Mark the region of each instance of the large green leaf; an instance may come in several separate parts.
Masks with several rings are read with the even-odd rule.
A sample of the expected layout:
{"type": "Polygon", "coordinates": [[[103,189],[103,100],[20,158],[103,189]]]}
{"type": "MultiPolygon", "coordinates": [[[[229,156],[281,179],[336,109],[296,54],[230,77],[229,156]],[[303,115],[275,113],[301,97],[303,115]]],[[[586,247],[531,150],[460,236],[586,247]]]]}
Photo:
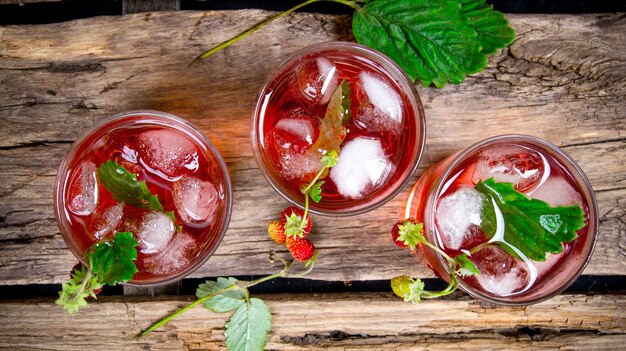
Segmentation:
{"type": "Polygon", "coordinates": [[[461,5],[456,1],[442,0],[438,1],[426,0],[377,0],[368,2],[362,7],[356,9],[353,20],[353,32],[358,42],[376,49],[386,54],[402,67],[411,79],[419,79],[426,87],[432,83],[439,87],[443,87],[447,81],[457,84],[463,81],[467,75],[481,71],[487,64],[487,56],[481,53],[481,46],[475,30],[461,10],[461,5]]]}
{"type": "Polygon", "coordinates": [[[481,51],[485,54],[490,54],[495,53],[497,49],[507,47],[515,38],[515,31],[510,27],[508,22],[502,13],[493,10],[493,6],[485,3],[485,0],[457,0],[462,6],[462,10],[469,20],[471,24],[476,31],[482,48],[481,51]]]}
{"type": "MultiPolygon", "coordinates": [[[[246,295],[244,289],[236,289],[234,290],[230,290],[219,294],[206,300],[203,304],[206,308],[214,312],[221,313],[228,312],[238,308],[245,303],[246,295]]],[[[196,297],[201,298],[219,291],[223,290],[236,283],[236,279],[231,277],[227,278],[220,277],[215,281],[207,281],[204,283],[199,285],[196,292],[196,297]]]]}
{"type": "Polygon", "coordinates": [[[152,194],[148,188],[146,182],[138,182],[135,174],[128,172],[124,167],[113,161],[110,160],[100,165],[97,170],[98,178],[105,188],[110,192],[117,202],[125,203],[137,207],[144,208],[149,210],[160,211],[164,210],[157,196],[152,194]]]}
{"type": "Polygon", "coordinates": [[[134,262],[137,258],[137,252],[136,247],[139,243],[133,237],[131,232],[121,232],[116,234],[114,240],[95,244],[87,254],[90,258],[92,266],[91,269],[96,276],[99,283],[104,284],[114,285],[119,282],[125,282],[130,281],[137,270],[134,262]]]}
{"type": "Polygon", "coordinates": [[[268,306],[261,300],[257,298],[251,298],[248,303],[242,304],[231,317],[226,326],[226,345],[230,351],[258,351],[263,349],[267,341],[268,334],[271,329],[271,323],[272,317],[268,306]]]}
{"type": "Polygon", "coordinates": [[[494,209],[501,211],[504,222],[504,241],[518,249],[530,259],[537,261],[545,261],[547,253],[557,254],[563,251],[562,243],[574,240],[577,236],[577,231],[585,226],[585,218],[583,210],[578,205],[552,207],[544,201],[529,198],[525,195],[515,190],[513,183],[495,182],[493,178],[483,181],[479,181],[475,188],[489,198],[494,200],[497,207],[483,208],[482,219],[488,219],[489,225],[481,227],[490,238],[495,234],[496,226],[492,224],[497,222],[495,218],[489,218],[495,215],[494,209]]]}

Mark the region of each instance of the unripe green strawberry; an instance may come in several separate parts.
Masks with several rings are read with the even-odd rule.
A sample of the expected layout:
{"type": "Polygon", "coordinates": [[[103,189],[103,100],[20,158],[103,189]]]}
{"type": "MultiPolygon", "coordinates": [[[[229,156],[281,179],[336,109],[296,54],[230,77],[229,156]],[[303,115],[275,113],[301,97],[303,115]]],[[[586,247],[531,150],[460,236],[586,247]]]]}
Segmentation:
{"type": "Polygon", "coordinates": [[[414,281],[409,276],[403,275],[402,276],[398,276],[391,279],[391,287],[393,292],[400,298],[405,299],[410,293],[410,284],[414,281]]]}

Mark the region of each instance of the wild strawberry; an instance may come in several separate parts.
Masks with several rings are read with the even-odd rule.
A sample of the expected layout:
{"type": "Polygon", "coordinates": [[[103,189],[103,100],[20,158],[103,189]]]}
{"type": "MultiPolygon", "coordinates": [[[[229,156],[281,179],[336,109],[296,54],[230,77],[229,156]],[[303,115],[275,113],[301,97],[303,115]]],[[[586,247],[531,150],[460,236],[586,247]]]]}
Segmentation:
{"type": "Polygon", "coordinates": [[[286,240],[286,236],[284,230],[284,226],[278,221],[273,221],[269,223],[268,228],[268,232],[270,236],[275,242],[280,244],[284,244],[286,240]]]}
{"type": "Polygon", "coordinates": [[[289,250],[293,258],[301,262],[304,262],[312,258],[315,252],[315,246],[307,239],[295,235],[293,236],[287,237],[286,242],[289,250]]]}
{"type": "Polygon", "coordinates": [[[423,235],[421,233],[423,225],[413,218],[401,220],[394,224],[391,230],[392,241],[399,247],[404,248],[412,248],[416,245],[418,241],[415,237],[419,235],[419,236],[423,235]]]}
{"type": "Polygon", "coordinates": [[[289,237],[294,235],[302,237],[306,237],[310,232],[312,228],[312,222],[308,214],[304,220],[303,217],[305,211],[295,206],[291,206],[284,209],[281,213],[281,219],[280,223],[282,224],[286,234],[288,238],[289,237]]]}

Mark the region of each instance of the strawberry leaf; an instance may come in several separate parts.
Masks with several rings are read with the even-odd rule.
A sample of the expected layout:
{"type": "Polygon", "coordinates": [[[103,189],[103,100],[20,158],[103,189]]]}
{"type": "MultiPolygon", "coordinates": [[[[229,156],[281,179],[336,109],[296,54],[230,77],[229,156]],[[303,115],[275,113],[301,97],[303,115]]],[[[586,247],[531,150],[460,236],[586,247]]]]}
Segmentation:
{"type": "MultiPolygon", "coordinates": [[[[223,292],[203,302],[203,305],[208,309],[214,312],[221,313],[232,311],[238,308],[245,303],[246,294],[244,289],[236,289],[223,292]]],[[[218,292],[236,284],[237,279],[231,277],[227,278],[220,277],[215,281],[206,280],[205,283],[199,285],[196,291],[196,296],[199,298],[218,292]]]]}
{"type": "Polygon", "coordinates": [[[404,224],[398,226],[398,237],[396,240],[403,243],[408,246],[412,251],[418,244],[426,241],[423,235],[423,223],[414,223],[407,219],[404,224]]]}
{"type": "Polygon", "coordinates": [[[133,238],[132,233],[128,232],[120,232],[115,235],[114,240],[95,244],[88,253],[91,263],[91,269],[100,283],[105,284],[114,285],[120,282],[125,282],[131,280],[137,269],[134,262],[137,258],[137,252],[136,247],[138,244],[137,240],[133,238]]]}
{"type": "Polygon", "coordinates": [[[314,202],[318,204],[321,199],[321,188],[325,181],[318,181],[311,187],[309,191],[309,195],[314,202]]]}
{"type": "Polygon", "coordinates": [[[473,262],[469,258],[466,254],[462,253],[462,254],[457,255],[454,259],[457,265],[456,273],[462,277],[473,276],[481,274],[480,272],[473,262]]]}
{"type": "Polygon", "coordinates": [[[226,345],[230,351],[238,351],[263,350],[266,343],[268,334],[271,328],[272,317],[269,308],[262,299],[252,298],[238,307],[226,324],[226,329],[225,333],[226,339],[226,345]]]}
{"type": "Polygon", "coordinates": [[[304,233],[303,230],[308,224],[308,219],[302,217],[294,212],[292,212],[288,217],[287,215],[284,225],[284,231],[286,236],[288,237],[295,236],[293,235],[303,237],[304,233]]]}
{"type": "Polygon", "coordinates": [[[545,202],[537,199],[532,199],[514,189],[514,183],[497,182],[492,178],[485,181],[479,181],[475,188],[493,201],[496,205],[489,208],[483,207],[482,218],[487,220],[488,226],[482,226],[483,231],[491,238],[496,234],[497,222],[496,210],[502,213],[504,229],[503,240],[519,250],[530,259],[537,261],[545,261],[547,253],[557,254],[563,251],[562,243],[574,240],[577,236],[577,231],[585,226],[585,216],[583,210],[578,205],[552,207],[545,202]]]}
{"type": "Polygon", "coordinates": [[[92,272],[82,265],[78,268],[74,269],[69,280],[62,284],[62,289],[59,293],[59,297],[55,302],[56,304],[61,306],[70,314],[77,312],[80,308],[88,306],[86,299],[91,296],[95,299],[96,295],[95,291],[101,288],[102,286],[92,272]]]}
{"type": "Polygon", "coordinates": [[[485,0],[457,0],[462,6],[462,11],[469,20],[470,23],[477,33],[481,48],[482,54],[494,54],[499,48],[503,48],[512,43],[515,38],[515,31],[510,27],[508,22],[502,13],[493,10],[493,6],[485,3],[485,0]]]}
{"type": "Polygon", "coordinates": [[[99,180],[112,195],[117,202],[124,203],[137,207],[155,211],[164,211],[163,207],[156,195],[151,194],[145,181],[138,182],[135,174],[128,172],[125,168],[114,161],[109,160],[99,166],[97,171],[99,180]]]}
{"type": "Polygon", "coordinates": [[[364,6],[356,9],[353,19],[353,32],[358,42],[385,53],[403,68],[412,80],[419,79],[426,86],[433,84],[441,89],[448,81],[455,84],[462,82],[467,75],[478,72],[487,66],[487,58],[481,51],[481,46],[477,34],[469,20],[462,12],[460,4],[456,1],[442,0],[438,1],[422,0],[378,0],[367,2],[364,6]]]}
{"type": "Polygon", "coordinates": [[[350,112],[349,108],[350,104],[349,95],[343,95],[347,92],[349,94],[350,89],[348,81],[344,79],[339,87],[333,92],[324,117],[321,119],[318,137],[311,147],[311,152],[319,153],[319,155],[327,155],[333,151],[338,155],[338,151],[343,140],[343,124],[345,118],[349,118],[350,112]]]}

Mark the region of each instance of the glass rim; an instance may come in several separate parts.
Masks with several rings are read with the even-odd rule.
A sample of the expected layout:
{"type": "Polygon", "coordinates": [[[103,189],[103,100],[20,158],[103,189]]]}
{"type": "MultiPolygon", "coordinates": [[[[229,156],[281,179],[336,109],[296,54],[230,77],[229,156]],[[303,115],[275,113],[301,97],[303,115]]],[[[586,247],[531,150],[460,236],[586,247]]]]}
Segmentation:
{"type": "MultiPolygon", "coordinates": [[[[540,146],[562,157],[568,164],[562,164],[571,172],[576,172],[582,181],[581,190],[589,196],[590,201],[588,205],[589,213],[589,230],[587,239],[592,241],[587,256],[575,272],[571,273],[570,277],[561,284],[547,293],[534,298],[518,301],[510,301],[506,297],[498,297],[484,293],[466,283],[463,279],[458,280],[459,287],[471,296],[480,300],[499,305],[520,306],[535,304],[549,299],[564,291],[579,277],[589,262],[593,254],[597,240],[599,220],[597,202],[591,183],[582,169],[573,159],[557,146],[543,139],[533,136],[521,134],[505,134],[487,138],[470,145],[454,156],[452,161],[430,187],[434,190],[429,193],[424,212],[424,220],[430,228],[434,228],[435,208],[438,197],[452,171],[470,155],[480,148],[492,143],[509,140],[523,141],[540,146]]],[[[449,274],[447,262],[439,253],[434,253],[444,271],[449,274]]]]}
{"type": "Polygon", "coordinates": [[[416,143],[410,165],[404,173],[404,178],[398,179],[391,189],[379,200],[375,202],[365,202],[359,206],[349,207],[345,209],[334,209],[322,210],[311,207],[307,210],[314,214],[332,217],[345,217],[365,213],[381,206],[396,196],[409,182],[419,165],[425,148],[426,131],[425,114],[422,102],[415,86],[398,64],[384,54],[374,49],[357,43],[345,41],[328,41],[311,45],[298,50],[283,60],[271,71],[260,90],[256,99],[251,122],[251,130],[250,134],[253,152],[255,160],[264,177],[271,187],[290,203],[299,207],[303,207],[303,201],[291,197],[288,192],[284,191],[275,178],[270,172],[260,149],[258,128],[260,112],[263,108],[263,100],[268,88],[285,67],[303,56],[323,50],[341,49],[354,51],[364,55],[373,57],[376,63],[381,64],[385,70],[388,70],[391,76],[398,80],[398,84],[403,89],[408,87],[408,91],[404,91],[414,111],[414,116],[416,124],[416,143]]]}
{"type": "Polygon", "coordinates": [[[147,109],[145,110],[132,110],[107,117],[91,126],[78,137],[72,144],[59,165],[55,179],[54,196],[54,208],[57,225],[67,246],[81,264],[87,265],[83,258],[84,252],[77,246],[64,214],[65,194],[66,174],[69,169],[69,165],[84,142],[107,125],[129,118],[142,116],[147,117],[163,118],[186,127],[182,132],[186,134],[191,134],[205,145],[215,159],[221,171],[224,181],[225,193],[223,221],[222,226],[215,240],[215,245],[202,252],[202,256],[193,264],[178,273],[161,280],[157,279],[149,280],[145,282],[131,280],[122,284],[127,286],[144,287],[152,287],[164,285],[177,281],[190,274],[202,266],[216,251],[224,237],[229,225],[232,212],[232,185],[227,166],[220,152],[211,140],[193,124],[178,116],[165,112],[147,109]]]}

